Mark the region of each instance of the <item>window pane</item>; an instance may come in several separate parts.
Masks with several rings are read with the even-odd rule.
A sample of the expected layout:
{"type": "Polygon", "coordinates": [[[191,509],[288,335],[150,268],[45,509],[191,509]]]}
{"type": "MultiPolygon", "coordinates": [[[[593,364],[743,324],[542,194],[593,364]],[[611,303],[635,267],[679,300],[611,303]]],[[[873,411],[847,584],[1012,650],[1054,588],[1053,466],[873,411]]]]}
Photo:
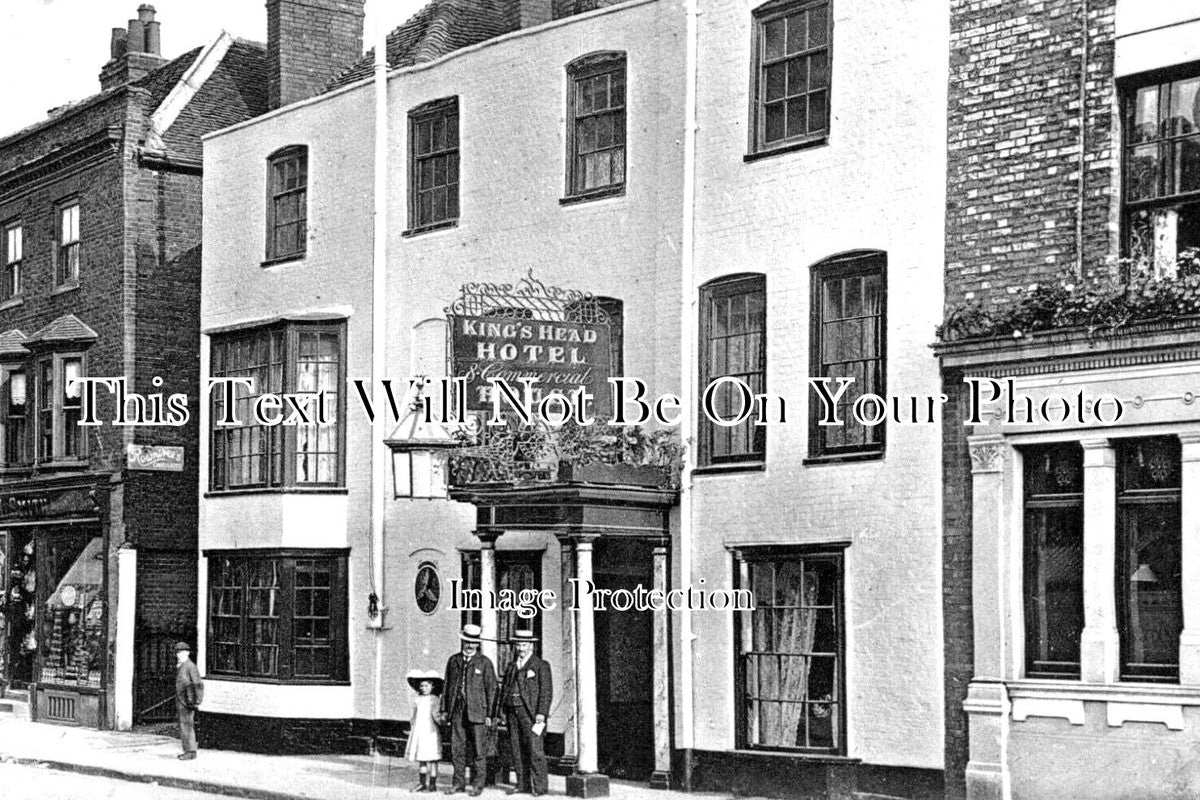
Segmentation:
{"type": "Polygon", "coordinates": [[[786,20],[787,25],[786,40],[786,50],[788,54],[800,52],[806,49],[807,36],[806,23],[806,15],[802,13],[790,16],[786,20]]]}
{"type": "Polygon", "coordinates": [[[785,103],[780,102],[765,106],[765,141],[770,142],[777,141],[784,138],[785,134],[785,116],[786,112],[785,103]]]}
{"type": "Polygon", "coordinates": [[[828,42],[828,12],[826,6],[819,6],[808,11],[808,48],[820,47],[828,42]]]}
{"type": "Polygon", "coordinates": [[[1120,612],[1121,630],[1122,679],[1178,682],[1179,645],[1182,628],[1181,587],[1181,531],[1178,501],[1160,504],[1138,504],[1121,509],[1118,582],[1123,594],[1120,612]]]}
{"type": "Polygon", "coordinates": [[[1038,677],[1078,679],[1080,672],[1080,638],[1083,626],[1083,510],[1081,499],[1067,508],[1027,510],[1025,517],[1025,615],[1027,676],[1038,677]]]}
{"type": "Polygon", "coordinates": [[[779,19],[767,23],[763,29],[764,59],[771,60],[781,57],[785,54],[785,19],[779,19]]]}
{"type": "Polygon", "coordinates": [[[1131,144],[1154,141],[1159,138],[1158,125],[1158,86],[1149,86],[1138,89],[1130,106],[1131,119],[1128,128],[1128,140],[1131,144]]]}
{"type": "Polygon", "coordinates": [[[1138,146],[1127,152],[1125,178],[1127,197],[1130,201],[1149,198],[1157,195],[1157,179],[1159,172],[1159,146],[1155,144],[1138,146]]]}
{"type": "Polygon", "coordinates": [[[1200,77],[1195,77],[1173,82],[1170,86],[1170,106],[1168,124],[1169,135],[1175,136],[1191,134],[1200,131],[1200,112],[1198,92],[1200,88],[1200,77]]]}

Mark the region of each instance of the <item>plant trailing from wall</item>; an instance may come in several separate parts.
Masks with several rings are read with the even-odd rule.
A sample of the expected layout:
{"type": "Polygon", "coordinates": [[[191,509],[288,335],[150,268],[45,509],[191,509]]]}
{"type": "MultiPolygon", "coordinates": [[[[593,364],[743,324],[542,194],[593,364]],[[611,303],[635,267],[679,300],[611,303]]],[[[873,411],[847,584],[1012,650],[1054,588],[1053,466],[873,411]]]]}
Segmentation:
{"type": "Polygon", "coordinates": [[[1022,338],[1038,332],[1071,328],[1084,329],[1090,335],[1115,332],[1132,325],[1200,316],[1200,250],[1192,249],[1182,253],[1165,269],[1150,269],[1144,260],[1120,259],[1109,269],[1090,271],[1084,277],[1066,276],[1051,284],[1035,284],[1016,292],[1022,296],[1013,302],[986,308],[977,301],[971,300],[951,308],[936,332],[937,341],[945,343],[973,339],[1022,338]]]}
{"type": "MultiPolygon", "coordinates": [[[[476,431],[461,429],[454,434],[461,447],[450,454],[450,474],[452,484],[552,482],[580,474],[578,467],[600,465],[649,468],[641,472],[659,475],[666,485],[677,488],[682,467],[683,447],[674,432],[669,430],[646,431],[639,426],[619,426],[600,424],[581,426],[572,422],[556,428],[512,424],[496,427],[483,427],[476,431]]],[[[624,474],[635,475],[634,471],[626,470],[624,474]]]]}

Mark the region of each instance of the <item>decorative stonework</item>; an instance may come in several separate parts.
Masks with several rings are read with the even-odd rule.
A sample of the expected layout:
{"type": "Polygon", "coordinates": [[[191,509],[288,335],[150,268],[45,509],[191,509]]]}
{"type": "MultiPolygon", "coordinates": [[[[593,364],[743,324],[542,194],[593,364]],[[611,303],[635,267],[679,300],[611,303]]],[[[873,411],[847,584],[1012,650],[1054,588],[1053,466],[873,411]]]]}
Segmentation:
{"type": "Polygon", "coordinates": [[[988,437],[983,439],[972,438],[969,443],[973,474],[1001,471],[1003,460],[1003,455],[1007,446],[1000,437],[988,437]]]}

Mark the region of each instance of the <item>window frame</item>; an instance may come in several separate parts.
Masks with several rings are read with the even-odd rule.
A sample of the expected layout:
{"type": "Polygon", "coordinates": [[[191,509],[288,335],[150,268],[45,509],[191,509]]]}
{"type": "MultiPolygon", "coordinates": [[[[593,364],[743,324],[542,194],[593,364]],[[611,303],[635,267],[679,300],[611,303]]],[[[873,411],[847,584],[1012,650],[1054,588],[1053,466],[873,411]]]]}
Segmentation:
{"type": "MultiPolygon", "coordinates": [[[[751,49],[749,131],[748,151],[745,158],[749,161],[776,154],[789,152],[828,143],[831,131],[832,113],[833,40],[834,36],[833,0],[772,0],[752,10],[751,30],[751,49]],[[818,7],[824,7],[826,16],[825,44],[821,46],[789,55],[785,54],[773,63],[785,63],[791,58],[805,58],[812,54],[823,50],[826,54],[825,127],[814,133],[807,131],[790,137],[785,134],[784,138],[768,143],[766,137],[765,71],[768,64],[764,64],[765,28],[768,23],[799,13],[807,12],[818,7]]],[[[806,91],[805,96],[813,92],[806,91]]]]}
{"type": "MultiPolygon", "coordinates": [[[[628,181],[629,132],[628,121],[629,96],[628,59],[626,51],[600,51],[579,57],[566,66],[566,98],[567,120],[565,131],[566,153],[564,203],[583,202],[594,199],[623,195],[628,181]],[[579,164],[579,139],[577,128],[582,118],[600,118],[603,117],[620,117],[622,136],[622,166],[620,180],[592,189],[580,188],[582,173],[579,164]],[[593,111],[580,117],[577,100],[580,83],[604,75],[610,75],[610,85],[616,75],[621,80],[623,101],[620,107],[610,106],[602,111],[593,111]]],[[[604,150],[615,151],[617,146],[598,148],[590,152],[604,150]]]]}
{"type": "MultiPolygon", "coordinates": [[[[746,657],[751,651],[747,650],[746,633],[753,637],[754,614],[763,609],[756,601],[753,611],[734,610],[734,671],[734,734],[736,747],[746,750],[832,756],[845,756],[848,751],[847,708],[849,701],[846,678],[847,644],[846,551],[851,544],[845,540],[811,545],[759,545],[728,548],[732,557],[733,585],[735,589],[747,589],[754,595],[752,564],[769,563],[773,565],[773,577],[781,562],[827,561],[834,563],[837,583],[834,589],[833,608],[837,641],[836,664],[833,674],[838,692],[828,702],[837,705],[835,734],[831,732],[832,746],[828,748],[812,747],[790,747],[751,743],[749,730],[746,657]]],[[[815,702],[806,698],[802,703],[815,702]]]]}
{"type": "Polygon", "coordinates": [[[764,469],[767,456],[767,425],[755,425],[755,411],[744,424],[753,429],[752,444],[743,454],[714,456],[712,439],[717,429],[726,429],[713,423],[704,412],[703,400],[707,387],[714,381],[725,376],[761,375],[762,393],[767,391],[768,372],[769,325],[770,321],[766,275],[762,273],[740,273],[713,279],[699,287],[699,312],[701,355],[699,362],[699,396],[697,400],[697,470],[746,469],[764,469]],[[756,373],[730,373],[716,374],[710,369],[713,318],[710,309],[713,299],[760,294],[762,299],[763,318],[759,347],[761,371],[756,373]]]}
{"type": "Polygon", "coordinates": [[[206,596],[208,600],[205,619],[206,653],[206,678],[244,682],[315,685],[349,685],[349,548],[246,548],[229,550],[204,550],[203,555],[207,563],[206,596]],[[296,590],[297,563],[304,561],[326,561],[330,571],[329,608],[329,640],[331,672],[329,676],[296,676],[297,625],[296,590]],[[250,565],[255,562],[264,563],[273,560],[278,562],[279,613],[275,618],[277,661],[274,675],[251,675],[249,654],[254,644],[250,631],[250,565]],[[214,590],[239,588],[239,639],[236,643],[241,665],[235,670],[222,669],[215,661],[218,643],[214,634],[214,613],[220,604],[215,601],[214,590]],[[218,559],[228,559],[242,566],[240,587],[215,586],[221,571],[216,565],[218,559]]]}
{"type": "MultiPolygon", "coordinates": [[[[68,405],[66,368],[67,362],[78,362],[80,378],[88,375],[88,366],[85,353],[81,351],[67,350],[40,354],[30,359],[32,382],[27,371],[27,397],[32,396],[34,401],[31,408],[33,419],[31,424],[33,441],[32,462],[39,465],[78,464],[87,461],[89,450],[86,429],[76,424],[76,452],[67,452],[68,411],[82,411],[79,403],[68,405]],[[46,368],[50,369],[50,396],[47,405],[46,368]],[[50,423],[48,432],[45,425],[48,418],[50,423]],[[34,392],[30,393],[30,381],[34,392]]],[[[77,387],[80,402],[83,388],[77,387]]]]}
{"type": "Polygon", "coordinates": [[[80,197],[74,196],[58,201],[55,206],[54,286],[59,287],[73,287],[79,284],[82,261],[82,217],[80,197]],[[64,230],[64,217],[74,209],[73,231],[64,230]],[[73,234],[74,238],[67,240],[68,234],[73,234]]]}
{"type": "Polygon", "coordinates": [[[309,146],[301,144],[292,144],[274,151],[266,158],[266,234],[264,266],[304,259],[307,255],[308,228],[308,199],[311,180],[309,146]],[[276,179],[276,168],[294,162],[298,165],[297,169],[303,176],[303,180],[291,188],[278,186],[276,179]],[[282,222],[278,220],[276,205],[280,200],[293,195],[302,195],[298,205],[298,218],[282,222]],[[277,234],[282,225],[298,225],[299,232],[296,249],[282,250],[278,247],[277,234]]]}
{"type": "MultiPolygon", "coordinates": [[[[496,665],[498,677],[503,678],[505,669],[515,655],[515,645],[502,639],[502,632],[507,620],[513,629],[532,629],[535,639],[533,653],[540,656],[542,652],[542,621],[543,613],[539,612],[530,620],[521,620],[514,611],[497,611],[497,654],[496,665]]],[[[496,590],[500,591],[503,571],[517,567],[528,567],[533,573],[533,588],[539,592],[545,587],[542,566],[545,550],[494,550],[497,583],[496,590]]],[[[462,550],[460,562],[461,589],[480,589],[481,567],[481,556],[479,550],[462,550]]],[[[481,611],[463,608],[460,612],[460,624],[481,624],[481,611]]]]}
{"type": "Polygon", "coordinates": [[[412,235],[456,226],[461,216],[461,115],[459,97],[455,95],[430,101],[413,108],[408,113],[408,228],[403,235],[412,235]],[[429,152],[419,154],[420,126],[439,121],[446,123],[447,145],[439,151],[431,139],[429,152]],[[446,183],[422,188],[421,171],[424,163],[434,163],[441,158],[447,158],[446,183]],[[434,205],[431,201],[429,220],[423,220],[420,204],[423,193],[432,193],[444,188],[447,194],[445,217],[434,218],[434,205]],[[453,147],[449,143],[449,133],[453,129],[453,147]],[[452,182],[449,176],[451,165],[455,176],[452,182]],[[453,126],[448,123],[452,118],[453,126]]]}
{"type": "MultiPolygon", "coordinates": [[[[878,354],[874,360],[879,362],[880,380],[873,393],[886,398],[888,357],[887,338],[887,316],[888,276],[887,253],[883,251],[861,250],[837,255],[818,262],[810,267],[810,298],[809,375],[813,378],[825,377],[825,363],[823,357],[823,327],[825,323],[823,293],[825,280],[878,274],[880,282],[878,324],[878,354]]],[[[809,388],[808,439],[808,456],[805,463],[818,463],[882,458],[886,454],[887,426],[886,420],[871,428],[879,433],[877,441],[856,445],[831,447],[823,442],[822,433],[825,427],[818,423],[824,409],[813,389],[809,388]]],[[[847,415],[842,415],[843,424],[848,422],[847,415]]]]}
{"type": "Polygon", "coordinates": [[[3,262],[4,272],[0,284],[0,296],[4,300],[15,299],[21,295],[22,287],[24,252],[25,247],[24,224],[19,220],[11,220],[0,226],[2,233],[0,245],[3,249],[3,262]],[[17,257],[13,257],[11,245],[14,231],[18,252],[17,257]]]}
{"type": "MultiPolygon", "coordinates": [[[[347,327],[345,320],[323,321],[285,321],[268,325],[232,330],[210,336],[208,378],[231,376],[247,371],[246,365],[231,369],[227,366],[219,376],[214,368],[217,347],[229,347],[240,341],[254,342],[259,335],[267,338],[268,358],[266,366],[269,380],[272,367],[279,364],[280,376],[278,388],[255,385],[254,397],[269,392],[287,394],[296,392],[299,360],[299,340],[303,333],[335,334],[337,339],[338,374],[334,385],[337,391],[335,444],[337,448],[334,481],[298,481],[296,477],[297,443],[302,425],[259,426],[248,423],[243,412],[238,414],[243,424],[236,426],[219,426],[218,404],[224,400],[220,388],[213,388],[208,398],[208,493],[221,493],[280,491],[315,491],[344,490],[346,455],[346,382],[347,327]],[[229,485],[229,463],[234,457],[263,458],[264,480],[229,485]],[[227,448],[233,432],[258,428],[266,443],[258,455],[236,456],[227,448]],[[224,438],[224,455],[218,458],[218,440],[224,438]],[[279,354],[274,350],[277,339],[281,342],[279,354]],[[276,456],[281,460],[278,467],[274,463],[276,456]],[[218,469],[224,477],[217,481],[218,469]]],[[[286,417],[288,410],[285,406],[278,411],[286,417]]]]}
{"type": "Polygon", "coordinates": [[[0,434],[3,440],[3,449],[0,453],[0,469],[19,469],[28,467],[34,462],[30,437],[33,426],[31,422],[31,409],[34,399],[28,366],[25,361],[0,364],[0,434]],[[21,429],[14,435],[11,397],[13,375],[20,374],[24,380],[25,407],[24,414],[21,418],[21,429]]]}

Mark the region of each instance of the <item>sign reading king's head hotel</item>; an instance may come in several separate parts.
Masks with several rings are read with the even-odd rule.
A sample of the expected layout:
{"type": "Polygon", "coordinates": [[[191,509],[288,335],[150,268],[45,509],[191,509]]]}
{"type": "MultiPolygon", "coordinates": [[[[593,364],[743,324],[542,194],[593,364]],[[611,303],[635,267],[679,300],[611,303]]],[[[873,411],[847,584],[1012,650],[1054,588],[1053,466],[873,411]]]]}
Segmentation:
{"type": "Polygon", "coordinates": [[[569,397],[581,388],[594,394],[596,412],[601,415],[609,414],[610,335],[607,323],[538,320],[495,316],[456,316],[452,318],[452,375],[465,379],[468,389],[467,406],[469,410],[490,411],[492,407],[490,378],[499,378],[517,387],[521,378],[533,378],[534,401],[554,392],[569,397]]]}

